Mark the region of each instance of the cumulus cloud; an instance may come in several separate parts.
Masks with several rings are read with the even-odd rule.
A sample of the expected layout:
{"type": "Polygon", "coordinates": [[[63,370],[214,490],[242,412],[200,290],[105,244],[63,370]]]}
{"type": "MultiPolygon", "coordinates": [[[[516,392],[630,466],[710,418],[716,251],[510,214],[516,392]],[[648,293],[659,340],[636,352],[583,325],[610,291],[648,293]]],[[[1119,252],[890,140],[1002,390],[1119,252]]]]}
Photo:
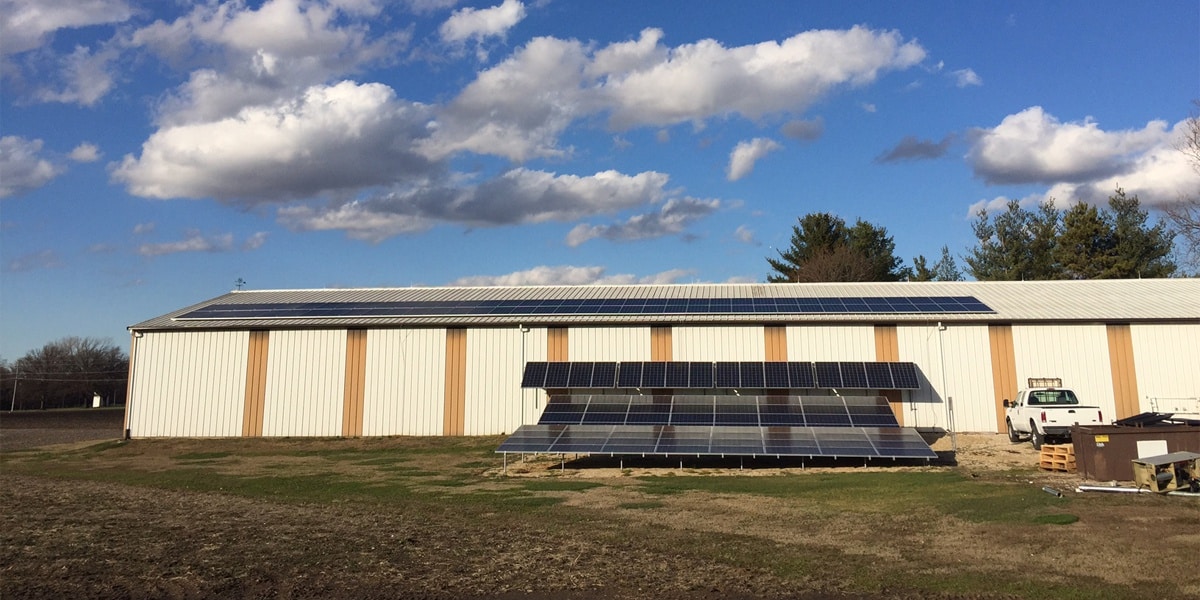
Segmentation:
{"type": "Polygon", "coordinates": [[[925,59],[925,51],[916,41],[905,42],[896,31],[874,31],[860,25],[847,30],[806,31],[779,42],[771,41],[729,48],[712,38],[667,49],[657,43],[662,34],[659,30],[648,30],[636,46],[627,48],[622,61],[597,62],[595,70],[602,79],[601,90],[611,110],[611,121],[617,128],[641,125],[664,125],[735,113],[753,119],[772,113],[803,110],[840,85],[860,86],[874,81],[882,71],[906,69],[925,59]]]}
{"type": "Polygon", "coordinates": [[[63,267],[62,261],[54,250],[47,249],[22,255],[17,257],[5,264],[4,270],[8,272],[25,272],[43,269],[63,267]]]}
{"type": "Polygon", "coordinates": [[[234,240],[233,235],[229,233],[210,236],[204,236],[201,232],[193,230],[186,233],[186,237],[181,240],[170,242],[141,244],[137,250],[139,255],[150,257],[189,252],[206,252],[210,253],[227,252],[233,249],[234,240]]]}
{"type": "Polygon", "coordinates": [[[477,287],[484,286],[559,285],[625,285],[632,284],[659,285],[675,283],[684,278],[692,275],[695,271],[680,269],[674,269],[645,276],[638,276],[630,274],[606,274],[608,268],[600,266],[565,266],[540,266],[530,269],[497,276],[480,275],[461,278],[451,282],[447,285],[477,287]]]}
{"type": "Polygon", "coordinates": [[[802,141],[810,141],[818,139],[824,134],[824,121],[820,118],[809,120],[797,119],[789,121],[782,126],[780,130],[782,134],[791,139],[802,141]]]}
{"type": "Polygon", "coordinates": [[[58,77],[62,84],[56,88],[42,88],[35,92],[35,97],[40,101],[76,104],[84,106],[93,106],[114,87],[114,76],[111,65],[119,58],[119,50],[114,46],[109,45],[96,51],[83,47],[78,47],[70,54],[59,59],[59,70],[58,77]]]}
{"type": "Polygon", "coordinates": [[[249,8],[242,3],[202,3],[170,23],[160,20],[141,28],[128,37],[130,46],[147,48],[168,63],[184,69],[190,65],[206,65],[191,72],[188,80],[160,104],[158,120],[163,126],[209,121],[235,115],[242,108],[288,99],[310,86],[326,83],[371,62],[389,59],[410,40],[411,30],[400,30],[375,37],[362,17],[374,15],[381,9],[376,1],[269,0],[256,8],[249,8]]]}
{"type": "Polygon", "coordinates": [[[757,161],[774,151],[782,148],[776,141],[766,138],[757,138],[747,141],[739,142],[731,153],[727,170],[727,180],[736,182],[752,172],[757,161]]]}
{"type": "Polygon", "coordinates": [[[308,197],[339,190],[351,190],[429,176],[438,167],[409,149],[408,141],[423,135],[428,112],[424,106],[397,100],[391,89],[383,85],[342,82],[332,86],[312,86],[297,100],[243,109],[235,116],[217,121],[166,127],[156,132],[143,144],[141,156],[126,155],[112,175],[135,195],[156,198],[215,198],[228,201],[274,201],[308,197]]]}
{"type": "Polygon", "coordinates": [[[140,235],[149,233],[153,232],[156,228],[156,223],[152,222],[146,222],[144,223],[139,223],[134,226],[133,231],[134,235],[140,235]]]}
{"type": "Polygon", "coordinates": [[[375,242],[397,235],[423,231],[440,222],[472,226],[495,226],[553,221],[564,222],[601,214],[607,214],[660,201],[668,196],[666,175],[654,171],[630,175],[607,171],[588,176],[567,175],[517,168],[474,186],[435,185],[397,189],[385,194],[333,206],[290,206],[279,209],[279,217],[284,224],[296,230],[343,230],[352,238],[375,242]]]}
{"type": "Polygon", "coordinates": [[[67,156],[72,160],[81,163],[89,163],[94,162],[100,159],[102,155],[99,149],[95,144],[88,142],[82,142],[73,149],[67,156]]]}
{"type": "Polygon", "coordinates": [[[567,246],[575,247],[593,239],[602,238],[614,241],[631,241],[656,238],[682,233],[689,225],[717,210],[720,206],[719,200],[704,200],[692,198],[681,198],[667,201],[658,212],[635,215],[624,222],[608,225],[595,225],[579,224],[570,231],[566,239],[567,246]]]}
{"type": "Polygon", "coordinates": [[[962,88],[976,86],[981,86],[983,82],[981,77],[970,68],[953,71],[951,74],[957,87],[962,88]]]}
{"type": "Polygon", "coordinates": [[[0,136],[0,198],[3,198],[30,191],[41,187],[60,174],[62,169],[40,155],[44,141],[38,139],[29,139],[17,136],[0,136]]]}
{"type": "Polygon", "coordinates": [[[886,163],[940,158],[946,154],[953,140],[953,136],[946,136],[941,141],[935,142],[931,140],[922,140],[910,135],[904,137],[897,145],[876,158],[876,162],[886,163]]]}
{"type": "Polygon", "coordinates": [[[439,32],[443,40],[450,42],[461,42],[473,39],[480,40],[489,37],[504,36],[508,30],[525,18],[525,6],[518,0],[506,0],[501,4],[490,8],[478,9],[468,7],[457,10],[441,25],[439,32]]]}
{"type": "Polygon", "coordinates": [[[8,56],[40,47],[46,43],[53,33],[59,30],[122,22],[128,20],[134,13],[126,0],[4,0],[0,5],[0,54],[8,56]]]}
{"type": "Polygon", "coordinates": [[[561,157],[570,151],[557,146],[559,134],[576,119],[607,114],[610,127],[618,131],[641,126],[664,127],[683,122],[701,123],[710,118],[734,115],[755,120],[765,115],[801,112],[839,87],[868,85],[884,71],[908,69],[925,58],[925,50],[915,41],[904,41],[898,33],[857,27],[847,30],[808,31],[783,40],[729,48],[712,39],[674,47],[663,45],[661,29],[645,29],[637,39],[612,44],[594,50],[577,41],[543,37],[532,40],[505,61],[480,73],[440,114],[437,131],[423,147],[432,156],[443,156],[463,150],[523,161],[536,157],[561,157]]]}
{"type": "Polygon", "coordinates": [[[1082,183],[1127,172],[1148,152],[1169,142],[1170,137],[1165,121],[1151,121],[1143,129],[1106,132],[1095,121],[1061,122],[1037,105],[1015,114],[1007,116],[995,128],[975,130],[967,158],[977,176],[992,184],[1058,183],[1063,182],[1082,183]]]}

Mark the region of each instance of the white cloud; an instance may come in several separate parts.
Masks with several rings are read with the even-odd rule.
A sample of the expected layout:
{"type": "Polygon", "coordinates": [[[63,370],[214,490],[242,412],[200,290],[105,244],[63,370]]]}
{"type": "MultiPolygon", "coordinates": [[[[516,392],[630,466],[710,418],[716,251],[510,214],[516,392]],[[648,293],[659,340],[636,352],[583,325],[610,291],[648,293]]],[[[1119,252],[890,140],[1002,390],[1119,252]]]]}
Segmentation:
{"type": "Polygon", "coordinates": [[[44,142],[39,139],[29,139],[17,136],[5,136],[0,139],[0,199],[42,187],[62,172],[61,168],[39,156],[44,142]]]}
{"type": "MultiPolygon", "coordinates": [[[[967,158],[977,175],[994,184],[1044,183],[1048,189],[1018,199],[1024,207],[1050,200],[1061,207],[1079,201],[1102,205],[1119,185],[1129,195],[1136,195],[1144,205],[1161,206],[1172,204],[1200,191],[1200,177],[1188,162],[1186,155],[1178,150],[1186,134],[1186,121],[1181,121],[1168,130],[1165,121],[1152,121],[1139,130],[1104,131],[1093,121],[1062,123],[1036,106],[1006,118],[994,129],[976,131],[967,158]]],[[[972,215],[982,208],[1002,211],[1009,198],[1002,196],[972,204],[968,214],[972,215]]]]}
{"type": "Polygon", "coordinates": [[[47,249],[22,255],[17,257],[5,264],[4,270],[8,272],[26,272],[36,270],[63,267],[62,261],[54,250],[47,249]]]}
{"type": "Polygon", "coordinates": [[[156,228],[156,223],[152,222],[147,222],[145,223],[139,223],[134,226],[133,231],[134,235],[140,235],[149,233],[153,232],[156,228]]]}
{"type": "Polygon", "coordinates": [[[766,138],[757,138],[747,141],[739,142],[731,153],[727,170],[727,180],[736,182],[752,172],[757,161],[774,151],[778,150],[783,147],[773,140],[766,138]]]}
{"type": "Polygon", "coordinates": [[[442,25],[439,30],[442,39],[448,42],[461,42],[472,39],[479,40],[489,37],[503,36],[526,16],[524,5],[518,0],[506,0],[501,4],[487,9],[463,8],[455,11],[442,25]]]}
{"type": "Polygon", "coordinates": [[[955,81],[956,87],[963,88],[973,86],[981,86],[983,82],[981,77],[970,68],[953,71],[951,74],[955,81]]]}
{"type": "Polygon", "coordinates": [[[674,269],[645,276],[626,274],[606,275],[607,268],[599,266],[539,266],[531,269],[495,276],[480,275],[461,278],[447,284],[453,286],[494,286],[549,285],[625,285],[632,284],[659,285],[675,283],[684,278],[692,275],[694,271],[682,269],[674,269]]]}
{"type": "Polygon", "coordinates": [[[242,242],[241,249],[244,251],[256,250],[264,245],[269,235],[267,232],[256,232],[242,242]]]}
{"type": "Polygon", "coordinates": [[[60,89],[41,88],[35,94],[37,99],[46,102],[55,102],[77,104],[84,106],[93,106],[114,87],[114,77],[111,65],[119,56],[119,49],[110,45],[94,52],[84,47],[76,47],[72,53],[59,59],[59,78],[63,81],[60,89]]]}
{"type": "Polygon", "coordinates": [[[751,229],[744,225],[739,225],[735,231],[734,236],[737,241],[745,244],[757,246],[762,244],[757,240],[755,232],[751,229]]]}
{"type": "Polygon", "coordinates": [[[134,14],[128,3],[123,0],[4,0],[0,5],[0,55],[8,56],[40,47],[46,43],[51,34],[61,29],[78,28],[95,25],[124,22],[134,14]]]}
{"type": "Polygon", "coordinates": [[[675,47],[661,45],[662,30],[645,29],[638,39],[612,44],[594,51],[577,41],[543,37],[532,40],[499,65],[481,72],[439,115],[437,132],[422,146],[429,155],[437,158],[461,151],[502,156],[518,162],[537,157],[562,157],[571,151],[558,147],[558,135],[577,119],[607,113],[611,127],[618,130],[642,126],[663,127],[684,122],[699,124],[710,118],[735,115],[755,120],[765,115],[802,111],[838,87],[867,85],[885,71],[909,68],[925,58],[925,50],[914,41],[904,42],[899,34],[858,27],[847,30],[808,31],[784,40],[730,48],[710,39],[675,47]]]}
{"type": "Polygon", "coordinates": [[[719,200],[703,200],[690,198],[668,200],[658,212],[636,215],[623,222],[610,225],[595,225],[579,224],[570,231],[565,241],[568,246],[576,247],[592,239],[603,238],[613,241],[631,241],[657,238],[681,233],[691,224],[717,210],[720,206],[719,200]]]}
{"type": "Polygon", "coordinates": [[[71,151],[68,156],[72,160],[81,163],[89,163],[94,162],[100,159],[102,155],[99,149],[95,144],[88,142],[82,142],[71,151]]]}
{"type": "Polygon", "coordinates": [[[997,127],[976,131],[967,158],[977,176],[992,184],[1057,183],[1085,183],[1130,172],[1147,153],[1169,144],[1170,136],[1165,121],[1151,121],[1144,129],[1109,132],[1101,130],[1096,122],[1089,120],[1063,123],[1036,106],[1004,118],[997,127]]]}
{"type": "Polygon", "coordinates": [[[205,252],[212,253],[227,252],[233,249],[234,240],[233,235],[229,233],[210,236],[205,236],[198,231],[188,231],[185,239],[172,242],[142,244],[138,248],[137,253],[143,256],[152,257],[178,253],[193,252],[205,252]]]}
{"type": "Polygon", "coordinates": [[[644,43],[625,60],[614,64],[596,64],[603,77],[601,91],[612,111],[611,122],[619,128],[641,125],[664,125],[735,113],[753,119],[769,114],[803,110],[840,85],[862,86],[875,80],[882,71],[905,69],[925,59],[925,50],[915,41],[906,42],[894,31],[875,31],[858,25],[848,30],[805,31],[780,42],[771,41],[730,48],[709,39],[668,49],[644,43]]]}
{"type": "Polygon", "coordinates": [[[344,230],[350,238],[376,242],[397,235],[425,231],[437,223],[450,223],[468,226],[493,226],[554,221],[565,222],[658,202],[666,196],[667,176],[653,171],[629,176],[610,170],[589,176],[563,175],[519,168],[474,186],[437,185],[406,187],[373,197],[328,207],[307,205],[282,207],[279,212],[280,220],[288,227],[299,230],[344,230]]]}
{"type": "Polygon", "coordinates": [[[877,113],[877,106],[872,103],[865,103],[865,102],[860,105],[863,111],[869,113],[877,113]]]}
{"type": "Polygon", "coordinates": [[[427,177],[437,166],[408,150],[409,141],[424,134],[427,108],[396,100],[391,89],[384,85],[343,82],[332,86],[313,86],[294,101],[244,108],[236,116],[212,122],[165,127],[152,135],[143,145],[140,158],[128,154],[114,172],[114,179],[126,184],[131,193],[152,198],[203,197],[251,202],[306,198],[326,192],[349,190],[427,177]]]}

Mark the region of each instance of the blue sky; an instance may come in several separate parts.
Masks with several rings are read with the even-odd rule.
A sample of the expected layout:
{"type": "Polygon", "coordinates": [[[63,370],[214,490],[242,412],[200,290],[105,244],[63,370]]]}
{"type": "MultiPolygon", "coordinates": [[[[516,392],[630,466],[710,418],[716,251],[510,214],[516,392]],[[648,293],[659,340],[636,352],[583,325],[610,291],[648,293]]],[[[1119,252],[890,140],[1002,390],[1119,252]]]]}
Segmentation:
{"type": "Polygon", "coordinates": [[[250,289],[450,285],[734,282],[764,281],[774,248],[786,246],[796,217],[820,210],[885,226],[908,265],[919,253],[935,259],[944,244],[960,255],[973,244],[970,214],[1011,199],[1102,202],[1118,183],[1150,206],[1166,205],[1197,189],[1197,177],[1173,146],[1200,93],[1200,10],[1195,2],[696,2],[283,0],[203,3],[124,0],[0,0],[0,278],[0,357],[11,360],[64,335],[95,336],[126,345],[125,326],[229,291],[240,277],[250,289]]]}

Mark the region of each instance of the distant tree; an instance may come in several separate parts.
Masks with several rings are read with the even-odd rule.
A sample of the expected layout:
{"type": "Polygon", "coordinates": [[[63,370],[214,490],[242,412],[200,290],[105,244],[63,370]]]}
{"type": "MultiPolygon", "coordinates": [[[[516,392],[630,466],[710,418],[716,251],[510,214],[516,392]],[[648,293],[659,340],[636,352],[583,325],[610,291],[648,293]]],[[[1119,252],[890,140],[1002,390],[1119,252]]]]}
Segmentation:
{"type": "Polygon", "coordinates": [[[1152,226],[1148,225],[1148,212],[1142,209],[1137,196],[1127,197],[1124,190],[1118,187],[1110,198],[1108,204],[1111,216],[1113,243],[1113,262],[1108,278],[1156,278],[1169,277],[1175,273],[1177,266],[1170,257],[1173,252],[1173,233],[1163,221],[1152,226]]]}
{"type": "Polygon", "coordinates": [[[128,376],[128,360],[123,351],[109,341],[92,338],[68,337],[47,344],[39,349],[31,351],[12,364],[17,392],[16,408],[53,408],[90,406],[94,394],[100,394],[109,405],[123,402],[128,376]]]}
{"type": "Polygon", "coordinates": [[[931,268],[927,264],[927,259],[922,255],[917,256],[914,260],[913,272],[910,281],[963,281],[963,274],[948,246],[943,246],[941,250],[941,257],[931,268]]]}
{"type": "Polygon", "coordinates": [[[767,257],[767,261],[773,271],[768,277],[768,282],[877,281],[901,281],[908,273],[901,260],[895,256],[895,244],[886,229],[858,219],[852,227],[848,227],[843,219],[828,213],[811,213],[800,218],[794,226],[789,249],[778,251],[778,258],[767,257]]]}
{"type": "Polygon", "coordinates": [[[1063,219],[1063,229],[1056,246],[1056,256],[1063,279],[1096,279],[1105,278],[1112,272],[1114,259],[1113,254],[1114,243],[1111,225],[1096,207],[1083,203],[1077,203],[1065,212],[1063,219]]]}
{"type": "Polygon", "coordinates": [[[985,209],[981,210],[972,226],[979,243],[969,251],[965,259],[970,274],[977,280],[1040,280],[1056,278],[1057,270],[1054,259],[1054,249],[1060,224],[1058,212],[1050,201],[1041,204],[1036,212],[1027,210],[1014,200],[1008,203],[1004,212],[991,217],[985,209]]]}

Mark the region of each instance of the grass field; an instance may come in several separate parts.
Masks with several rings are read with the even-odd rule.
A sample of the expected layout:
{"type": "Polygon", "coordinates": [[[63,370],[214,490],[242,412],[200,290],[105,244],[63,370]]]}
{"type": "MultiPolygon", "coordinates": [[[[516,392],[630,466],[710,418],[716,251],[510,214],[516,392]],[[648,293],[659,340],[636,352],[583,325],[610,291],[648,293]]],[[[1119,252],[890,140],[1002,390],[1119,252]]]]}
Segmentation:
{"type": "Polygon", "coordinates": [[[0,456],[0,501],[4,505],[0,542],[0,597],[531,598],[1147,598],[1199,597],[1200,505],[1195,500],[1153,495],[1066,494],[1062,499],[1043,492],[1035,470],[908,467],[893,469],[788,469],[769,473],[701,468],[611,469],[602,477],[548,461],[523,464],[522,476],[505,476],[494,450],[501,438],[462,438],[154,440],[118,441],[7,452],[0,456]]]}

